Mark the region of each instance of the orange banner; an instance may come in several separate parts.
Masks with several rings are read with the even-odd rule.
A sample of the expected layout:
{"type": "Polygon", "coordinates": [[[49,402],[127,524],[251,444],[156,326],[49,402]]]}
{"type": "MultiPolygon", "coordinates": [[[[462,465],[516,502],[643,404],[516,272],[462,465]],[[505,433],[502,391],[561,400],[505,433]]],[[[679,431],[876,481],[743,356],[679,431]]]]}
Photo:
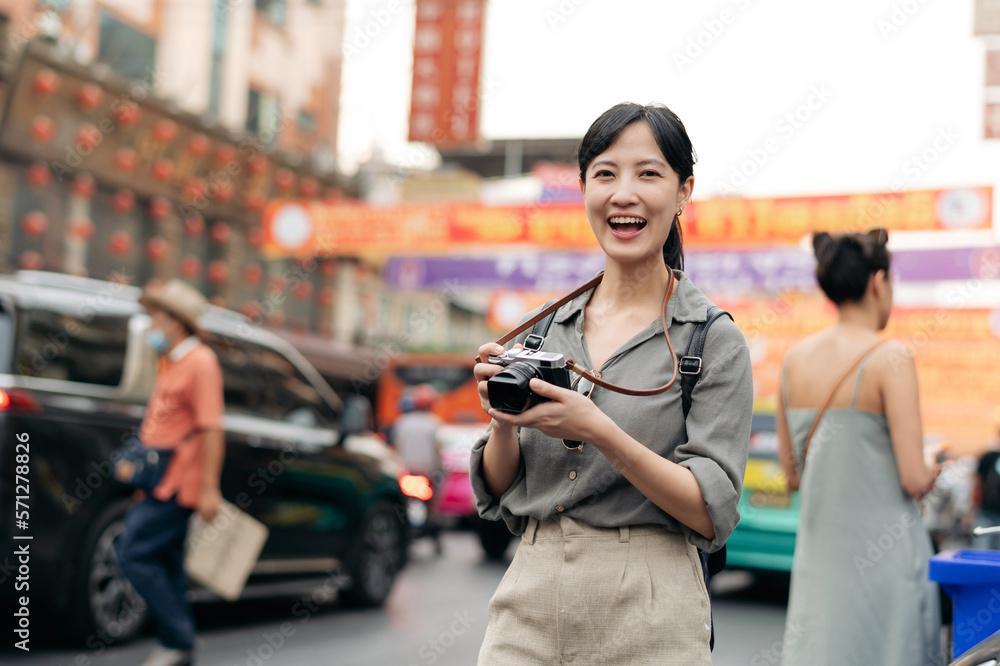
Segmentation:
{"type": "MultiPolygon", "coordinates": [[[[477,204],[411,204],[393,207],[374,207],[363,203],[273,202],[265,215],[266,252],[271,255],[345,256],[369,253],[433,253],[501,244],[565,250],[596,248],[596,243],[581,203],[490,207],[477,204]]],[[[795,243],[814,230],[853,231],[877,227],[898,230],[983,229],[991,227],[992,187],[913,191],[891,193],[756,199],[717,199],[692,202],[682,217],[687,247],[747,247],[795,243]]]]}

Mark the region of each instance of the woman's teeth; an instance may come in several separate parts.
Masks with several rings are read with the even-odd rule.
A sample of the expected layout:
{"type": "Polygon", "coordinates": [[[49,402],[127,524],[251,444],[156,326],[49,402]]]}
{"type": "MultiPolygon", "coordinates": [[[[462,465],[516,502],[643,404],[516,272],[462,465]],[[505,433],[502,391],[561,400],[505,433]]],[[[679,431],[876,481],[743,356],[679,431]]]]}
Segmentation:
{"type": "Polygon", "coordinates": [[[646,224],[646,220],[636,217],[617,217],[610,218],[608,222],[614,231],[622,232],[626,233],[631,232],[636,232],[642,229],[646,224]]]}

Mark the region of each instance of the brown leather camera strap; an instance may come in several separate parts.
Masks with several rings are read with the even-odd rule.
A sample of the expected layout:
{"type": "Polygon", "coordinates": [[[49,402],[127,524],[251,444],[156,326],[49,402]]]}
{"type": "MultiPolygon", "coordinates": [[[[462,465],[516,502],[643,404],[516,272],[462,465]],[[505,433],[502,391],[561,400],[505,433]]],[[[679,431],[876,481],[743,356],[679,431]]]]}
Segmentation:
{"type": "MultiPolygon", "coordinates": [[[[648,396],[657,395],[666,391],[675,383],[678,373],[678,366],[676,354],[669,335],[666,314],[667,305],[675,287],[676,281],[673,271],[668,268],[668,281],[661,309],[661,319],[664,335],[668,346],[672,367],[672,376],[668,383],[660,387],[652,389],[632,389],[624,388],[603,380],[593,373],[588,371],[571,359],[567,359],[566,367],[577,374],[587,378],[596,385],[614,392],[634,396],[648,396]]],[[[496,344],[503,345],[563,305],[589,290],[594,288],[603,280],[603,272],[540,312],[499,339],[496,344]]]]}
{"type": "MultiPolygon", "coordinates": [[[[835,395],[840,387],[848,377],[871,352],[886,341],[884,340],[879,340],[858,357],[843,373],[836,383],[820,409],[808,433],[803,445],[802,464],[802,470],[804,468],[808,446],[823,416],[832,402],[835,395]]],[[[788,406],[786,404],[785,409],[786,430],[788,428],[787,421],[787,410],[788,406]]]]}

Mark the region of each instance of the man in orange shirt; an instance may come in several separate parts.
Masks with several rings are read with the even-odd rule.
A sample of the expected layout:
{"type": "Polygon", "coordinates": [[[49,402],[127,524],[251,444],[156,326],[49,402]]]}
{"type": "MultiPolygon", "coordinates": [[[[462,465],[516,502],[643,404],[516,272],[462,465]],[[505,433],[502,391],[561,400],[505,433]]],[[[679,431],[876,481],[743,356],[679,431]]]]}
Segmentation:
{"type": "Polygon", "coordinates": [[[220,478],[225,451],[222,424],[224,408],[222,373],[216,354],[201,341],[197,322],[206,305],[204,297],[190,285],[173,279],[160,289],[145,289],[140,301],[152,317],[146,341],[160,357],[160,368],[139,434],[144,446],[172,451],[164,477],[152,492],[129,511],[116,547],[123,573],[144,600],[158,624],[159,642],[142,666],[181,666],[192,663],[195,634],[194,618],[186,596],[187,582],[183,567],[184,547],[190,516],[194,510],[206,521],[213,519],[221,503],[220,478]]]}

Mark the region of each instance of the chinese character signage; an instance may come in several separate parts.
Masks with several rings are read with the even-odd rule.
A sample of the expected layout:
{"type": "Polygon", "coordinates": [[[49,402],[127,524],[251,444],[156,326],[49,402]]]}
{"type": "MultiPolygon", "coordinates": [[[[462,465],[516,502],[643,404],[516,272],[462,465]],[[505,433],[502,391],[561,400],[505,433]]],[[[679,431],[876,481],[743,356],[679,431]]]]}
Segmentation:
{"type": "Polygon", "coordinates": [[[475,141],[478,133],[479,76],[482,36],[483,0],[418,0],[416,7],[416,23],[414,45],[414,58],[409,131],[409,140],[427,142],[437,145],[469,144],[475,141]]]}

